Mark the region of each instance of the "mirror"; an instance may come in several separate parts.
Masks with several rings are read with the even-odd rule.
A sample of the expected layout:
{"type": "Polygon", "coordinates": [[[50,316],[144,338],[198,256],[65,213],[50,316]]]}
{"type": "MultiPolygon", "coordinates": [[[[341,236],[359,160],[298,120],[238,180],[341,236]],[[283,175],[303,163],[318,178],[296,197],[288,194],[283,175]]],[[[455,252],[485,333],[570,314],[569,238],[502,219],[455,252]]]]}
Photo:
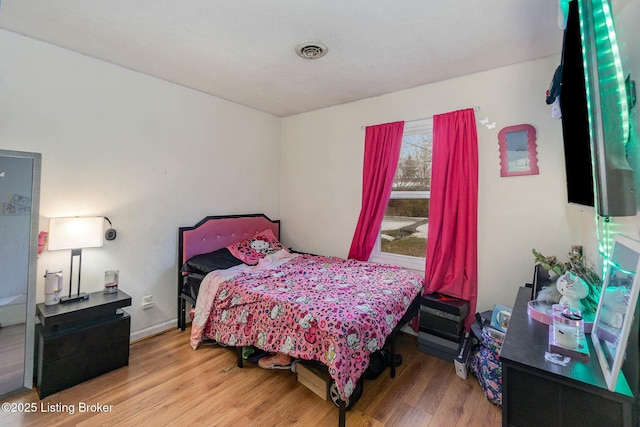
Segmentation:
{"type": "Polygon", "coordinates": [[[33,387],[33,367],[34,353],[36,272],[41,158],[40,154],[4,150],[0,150],[0,398],[33,387]]]}
{"type": "Polygon", "coordinates": [[[615,390],[620,370],[625,357],[625,353],[630,330],[634,319],[640,283],[637,276],[640,266],[640,242],[616,234],[612,254],[602,290],[591,337],[608,387],[611,391],[615,390]]]}
{"type": "Polygon", "coordinates": [[[528,175],[537,175],[539,171],[537,163],[536,132],[533,126],[525,124],[502,128],[498,135],[501,170],[501,177],[528,175]]]}

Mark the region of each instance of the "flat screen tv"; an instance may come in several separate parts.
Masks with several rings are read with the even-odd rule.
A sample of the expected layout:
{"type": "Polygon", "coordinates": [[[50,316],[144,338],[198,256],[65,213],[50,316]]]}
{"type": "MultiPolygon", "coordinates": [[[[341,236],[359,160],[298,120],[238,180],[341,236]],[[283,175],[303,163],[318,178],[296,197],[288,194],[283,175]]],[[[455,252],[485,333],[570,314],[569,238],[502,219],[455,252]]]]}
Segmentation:
{"type": "Polygon", "coordinates": [[[629,139],[629,109],[624,77],[610,7],[607,0],[572,0],[570,4],[563,45],[560,101],[564,144],[568,203],[594,207],[599,216],[636,216],[636,199],[634,186],[633,171],[626,158],[626,144],[629,139]]]}

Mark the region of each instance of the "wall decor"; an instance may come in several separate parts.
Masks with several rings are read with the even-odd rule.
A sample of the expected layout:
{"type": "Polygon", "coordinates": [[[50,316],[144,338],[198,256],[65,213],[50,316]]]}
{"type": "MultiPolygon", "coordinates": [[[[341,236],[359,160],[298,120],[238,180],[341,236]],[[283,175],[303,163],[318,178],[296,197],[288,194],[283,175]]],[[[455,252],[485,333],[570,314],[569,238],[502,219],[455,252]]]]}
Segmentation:
{"type": "Polygon", "coordinates": [[[4,207],[3,211],[4,215],[29,215],[31,211],[31,198],[17,194],[14,194],[11,199],[10,203],[4,203],[4,207]]]}
{"type": "Polygon", "coordinates": [[[488,116],[483,119],[480,119],[478,120],[480,124],[484,125],[488,129],[494,129],[496,126],[496,121],[494,121],[491,123],[489,123],[489,118],[488,116]]]}
{"type": "Polygon", "coordinates": [[[539,174],[537,159],[536,132],[534,126],[527,124],[509,126],[501,129],[498,135],[500,159],[501,170],[500,173],[501,177],[529,175],[535,175],[539,174]]]}

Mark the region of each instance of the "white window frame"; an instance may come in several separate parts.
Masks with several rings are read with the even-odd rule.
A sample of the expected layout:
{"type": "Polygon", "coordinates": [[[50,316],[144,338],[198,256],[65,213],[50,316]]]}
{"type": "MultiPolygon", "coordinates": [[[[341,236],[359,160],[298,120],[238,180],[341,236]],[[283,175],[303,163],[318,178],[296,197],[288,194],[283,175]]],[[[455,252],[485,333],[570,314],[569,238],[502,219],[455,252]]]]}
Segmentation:
{"type": "MultiPolygon", "coordinates": [[[[378,235],[374,247],[370,256],[369,261],[378,263],[391,264],[417,271],[424,272],[425,270],[426,257],[418,257],[403,255],[393,254],[381,251],[381,238],[380,236],[381,230],[378,230],[378,235]]],[[[392,191],[390,199],[430,199],[430,191],[392,191]]]]}
{"type": "MultiPolygon", "coordinates": [[[[379,263],[390,264],[421,272],[425,272],[426,262],[426,252],[424,257],[417,257],[405,255],[392,254],[381,251],[381,229],[379,229],[377,238],[374,247],[368,261],[379,263]]],[[[389,199],[430,199],[430,191],[392,191],[389,199]]],[[[421,130],[425,128],[432,128],[432,119],[428,118],[415,123],[413,127],[421,130]]],[[[416,133],[405,127],[405,135],[408,133],[416,133]]]]}
{"type": "MultiPolygon", "coordinates": [[[[369,257],[369,261],[384,264],[391,264],[417,271],[424,272],[427,259],[426,254],[422,257],[417,257],[406,255],[399,255],[382,252],[380,241],[381,228],[378,232],[378,237],[369,257]]],[[[415,120],[409,124],[405,124],[403,139],[407,135],[422,133],[427,130],[433,130],[433,118],[426,118],[428,119],[415,120]]],[[[392,191],[390,199],[423,199],[427,200],[431,198],[431,191],[392,191]]]]}
{"type": "MultiPolygon", "coordinates": [[[[380,232],[383,230],[378,230],[378,237],[369,257],[369,261],[385,264],[391,264],[417,271],[424,272],[427,259],[426,252],[424,257],[417,257],[406,255],[399,255],[382,252],[380,242],[380,232]]],[[[427,130],[433,130],[433,118],[417,120],[405,123],[403,138],[407,135],[422,133],[427,130]]],[[[431,191],[392,191],[390,199],[431,199],[431,191]]]]}

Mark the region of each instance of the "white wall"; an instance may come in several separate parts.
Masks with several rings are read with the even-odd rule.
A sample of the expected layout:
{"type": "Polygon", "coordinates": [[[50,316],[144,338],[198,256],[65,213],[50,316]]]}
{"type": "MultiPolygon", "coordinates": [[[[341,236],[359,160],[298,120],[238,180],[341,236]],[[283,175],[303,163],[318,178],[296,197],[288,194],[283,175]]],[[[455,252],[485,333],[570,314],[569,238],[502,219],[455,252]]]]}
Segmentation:
{"type": "MultiPolygon", "coordinates": [[[[132,330],[134,339],[175,325],[177,274],[177,227],[195,224],[206,215],[263,212],[273,218],[279,218],[280,118],[270,115],[53,46],[0,30],[0,148],[42,153],[42,173],[40,230],[48,230],[48,217],[67,216],[108,216],[118,232],[118,238],[103,247],[83,250],[82,287],[87,292],[103,290],[104,270],[120,269],[120,288],[132,296],[132,330]],[[139,307],[143,295],[154,295],[155,307],[144,311],[139,307]]],[[[44,271],[49,266],[62,266],[68,281],[70,251],[45,252],[38,261],[38,303],[44,300],[44,271]]]]}
{"type": "Polygon", "coordinates": [[[572,243],[569,218],[572,214],[566,203],[561,123],[551,118],[550,107],[545,104],[545,92],[560,60],[555,57],[511,66],[317,111],[284,118],[282,130],[281,193],[281,215],[284,239],[294,247],[317,253],[347,256],[360,209],[364,134],[362,126],[402,120],[413,120],[464,108],[479,106],[476,119],[489,118],[489,122],[497,122],[494,130],[478,124],[479,164],[479,287],[478,310],[491,309],[494,303],[512,305],[518,288],[531,280],[533,273],[533,256],[530,249],[535,248],[546,254],[567,254],[572,243]],[[500,178],[497,134],[502,127],[529,123],[536,128],[540,175],[500,178]]]}

